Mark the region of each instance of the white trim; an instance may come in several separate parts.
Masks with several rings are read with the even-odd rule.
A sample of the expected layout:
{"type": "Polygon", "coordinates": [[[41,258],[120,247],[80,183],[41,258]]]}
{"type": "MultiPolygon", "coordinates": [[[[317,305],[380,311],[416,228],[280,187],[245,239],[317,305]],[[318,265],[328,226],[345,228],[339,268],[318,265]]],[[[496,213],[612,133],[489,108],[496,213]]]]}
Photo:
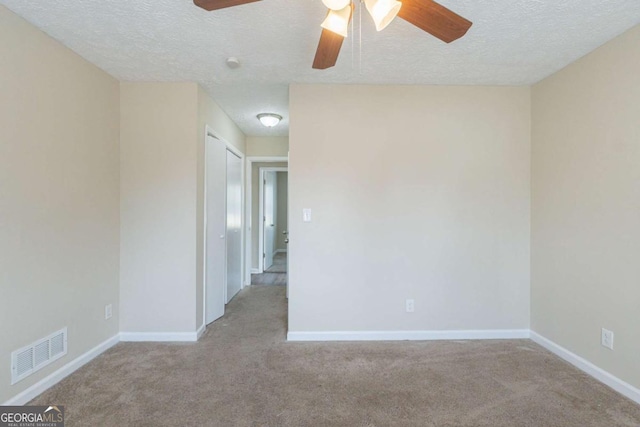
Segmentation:
{"type": "Polygon", "coordinates": [[[246,267],[245,272],[247,284],[251,284],[251,274],[258,274],[263,272],[258,269],[252,269],[252,227],[254,226],[252,223],[252,176],[253,162],[275,163],[276,162],[288,162],[288,156],[249,156],[245,157],[246,167],[246,171],[245,175],[246,179],[245,204],[246,208],[245,217],[245,253],[246,267]]]}
{"type": "Polygon", "coordinates": [[[498,339],[527,339],[530,335],[529,330],[525,329],[519,329],[515,330],[460,330],[428,331],[317,331],[287,332],[287,341],[393,341],[416,340],[475,340],[498,339]]]}
{"type": "Polygon", "coordinates": [[[265,259],[264,250],[264,173],[260,167],[258,172],[259,180],[259,195],[258,218],[258,269],[260,273],[264,273],[264,257],[265,259]],[[260,256],[261,253],[264,256],[260,256]]]}
{"type": "Polygon", "coordinates": [[[275,252],[275,254],[282,253],[287,253],[287,249],[277,249],[275,252]]]}
{"type": "Polygon", "coordinates": [[[245,198],[245,217],[244,221],[245,235],[245,258],[246,262],[244,276],[245,274],[245,279],[250,285],[252,270],[252,235],[251,231],[252,227],[252,217],[251,213],[252,205],[252,164],[250,159],[248,156],[245,160],[245,175],[246,179],[245,198]]]}
{"type": "Polygon", "coordinates": [[[244,160],[245,156],[243,152],[238,148],[232,144],[222,137],[219,133],[212,129],[209,125],[205,125],[205,141],[206,137],[210,136],[223,142],[224,142],[227,147],[227,149],[240,158],[244,160]]]}
{"type": "Polygon", "coordinates": [[[266,163],[283,162],[288,162],[288,157],[286,156],[263,156],[265,157],[257,156],[250,156],[245,158],[249,163],[254,162],[262,162],[266,163]]]}
{"type": "Polygon", "coordinates": [[[258,268],[262,274],[265,270],[264,265],[264,257],[259,257],[260,253],[264,254],[264,205],[264,182],[265,178],[264,176],[265,172],[288,172],[288,167],[261,167],[259,170],[259,213],[258,217],[259,221],[259,233],[258,258],[259,256],[258,264],[258,268]]]}
{"type": "Polygon", "coordinates": [[[623,395],[637,403],[640,404],[640,390],[581,357],[563,347],[531,330],[531,340],[535,342],[579,369],[623,395]]]}
{"type": "Polygon", "coordinates": [[[6,406],[13,406],[24,405],[80,368],[115,345],[119,342],[119,335],[117,334],[110,338],[71,361],[25,390],[3,403],[6,406]]]}
{"type": "Polygon", "coordinates": [[[196,341],[200,339],[204,333],[206,329],[206,323],[205,321],[196,332],[196,341]]]}
{"type": "Polygon", "coordinates": [[[192,332],[120,332],[120,340],[123,342],[197,342],[199,330],[192,332]]]}

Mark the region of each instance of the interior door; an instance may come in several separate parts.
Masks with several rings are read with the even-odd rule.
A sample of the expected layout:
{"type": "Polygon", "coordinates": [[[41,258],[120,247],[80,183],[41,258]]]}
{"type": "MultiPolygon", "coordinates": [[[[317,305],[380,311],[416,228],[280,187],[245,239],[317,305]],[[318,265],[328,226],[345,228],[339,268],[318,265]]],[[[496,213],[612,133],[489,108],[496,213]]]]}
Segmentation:
{"type": "Polygon", "coordinates": [[[242,285],[242,235],[241,231],[242,223],[242,160],[232,152],[227,151],[226,158],[227,173],[226,178],[227,208],[226,236],[227,254],[227,295],[226,300],[227,304],[241,289],[242,285]]]}
{"type": "MultiPolygon", "coordinates": [[[[289,299],[289,278],[290,264],[289,266],[291,252],[289,244],[289,233],[287,229],[286,237],[285,241],[287,249],[286,274],[286,298],[289,299]]],[[[289,173],[287,175],[288,179],[287,180],[287,228],[290,228],[291,221],[291,217],[290,213],[291,211],[291,207],[289,202],[290,186],[290,182],[291,182],[289,173]]],[[[290,164],[289,153],[287,153],[287,161],[288,167],[290,164]]]]}
{"type": "Polygon", "coordinates": [[[276,178],[276,172],[270,171],[264,171],[264,195],[263,199],[264,207],[264,264],[263,269],[266,270],[273,265],[273,261],[275,245],[276,221],[276,187],[277,183],[276,178]]]}
{"type": "Polygon", "coordinates": [[[206,233],[205,252],[205,312],[205,321],[209,324],[223,315],[225,307],[226,261],[226,165],[227,161],[226,155],[227,150],[224,142],[208,136],[206,150],[206,172],[205,207],[206,211],[205,220],[206,233]]]}

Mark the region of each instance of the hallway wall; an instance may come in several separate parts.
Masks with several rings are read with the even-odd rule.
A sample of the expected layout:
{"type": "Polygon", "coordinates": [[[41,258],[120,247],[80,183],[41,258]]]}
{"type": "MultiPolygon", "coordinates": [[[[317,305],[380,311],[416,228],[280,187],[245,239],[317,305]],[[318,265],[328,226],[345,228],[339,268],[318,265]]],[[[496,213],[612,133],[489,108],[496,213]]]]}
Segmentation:
{"type": "Polygon", "coordinates": [[[289,137],[264,137],[248,136],[246,140],[246,155],[249,156],[285,157],[288,155],[289,147],[289,137]]]}

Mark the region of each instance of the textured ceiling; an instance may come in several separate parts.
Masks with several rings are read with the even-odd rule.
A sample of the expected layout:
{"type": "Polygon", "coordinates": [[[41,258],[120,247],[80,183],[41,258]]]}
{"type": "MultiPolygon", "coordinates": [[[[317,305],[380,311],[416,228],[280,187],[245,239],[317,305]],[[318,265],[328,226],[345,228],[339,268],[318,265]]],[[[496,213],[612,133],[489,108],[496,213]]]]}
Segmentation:
{"type": "Polygon", "coordinates": [[[354,16],[355,34],[346,40],[336,67],[322,71],[310,68],[326,10],[320,0],[267,0],[209,13],[193,5],[190,0],[0,0],[6,6],[120,80],[131,81],[195,81],[201,84],[242,129],[248,135],[288,135],[288,84],[293,83],[363,83],[485,85],[525,85],[535,83],[640,22],[640,0],[440,0],[442,4],[474,22],[466,37],[448,45],[397,18],[385,31],[377,33],[365,10],[360,27],[359,7],[354,16]],[[281,125],[270,130],[261,126],[255,117],[259,112],[277,112],[286,118],[281,125]],[[242,63],[240,70],[226,68],[225,58],[236,55],[242,63]]]}

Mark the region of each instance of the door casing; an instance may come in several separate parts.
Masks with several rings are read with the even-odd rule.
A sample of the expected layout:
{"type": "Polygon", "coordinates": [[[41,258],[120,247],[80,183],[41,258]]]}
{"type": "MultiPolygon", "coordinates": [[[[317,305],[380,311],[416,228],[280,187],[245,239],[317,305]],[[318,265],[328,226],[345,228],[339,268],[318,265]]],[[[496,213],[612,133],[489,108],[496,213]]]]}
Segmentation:
{"type": "MultiPolygon", "coordinates": [[[[240,158],[243,164],[245,157],[243,152],[227,141],[214,130],[206,124],[205,129],[205,138],[204,178],[203,188],[204,194],[203,213],[204,217],[203,238],[202,280],[203,292],[203,323],[198,330],[204,330],[207,324],[207,227],[208,229],[207,220],[207,154],[209,138],[218,140],[224,143],[227,151],[231,152],[240,158]]],[[[244,273],[246,269],[246,262],[245,245],[246,241],[245,230],[245,220],[244,215],[241,215],[241,224],[240,228],[241,236],[241,271],[244,273]]],[[[244,212],[245,196],[245,171],[243,170],[241,174],[241,212],[244,212]]],[[[223,298],[226,303],[227,298],[226,272],[225,271],[224,290],[224,294],[223,298]]],[[[241,289],[247,281],[241,279],[241,289]]],[[[225,213],[226,211],[226,191],[225,193],[225,213]]],[[[225,190],[226,188],[226,169],[225,171],[225,190]]],[[[226,250],[225,252],[225,269],[226,271],[226,250]]],[[[225,152],[225,165],[226,163],[226,150],[225,152]]],[[[225,223],[225,234],[226,232],[226,221],[225,223]]]]}
{"type": "Polygon", "coordinates": [[[259,194],[259,234],[258,232],[259,242],[258,253],[259,261],[258,263],[259,273],[264,273],[264,259],[262,255],[264,252],[264,220],[263,222],[264,214],[264,172],[288,172],[289,167],[260,167],[259,194]]]}

